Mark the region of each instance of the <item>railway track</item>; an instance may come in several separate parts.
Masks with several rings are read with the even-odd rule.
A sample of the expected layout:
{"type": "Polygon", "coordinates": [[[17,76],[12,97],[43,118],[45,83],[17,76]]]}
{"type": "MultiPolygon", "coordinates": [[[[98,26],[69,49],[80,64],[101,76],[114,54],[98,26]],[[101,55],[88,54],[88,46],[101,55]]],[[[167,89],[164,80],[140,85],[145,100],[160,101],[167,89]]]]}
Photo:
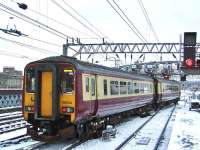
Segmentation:
{"type": "Polygon", "coordinates": [[[18,122],[24,120],[22,116],[20,115],[21,116],[10,117],[8,118],[10,119],[6,118],[2,120],[0,118],[0,127],[3,125],[8,124],[15,123],[13,122],[18,122]]]}
{"type": "Polygon", "coordinates": [[[18,107],[6,107],[0,108],[0,114],[5,113],[13,112],[18,111],[22,110],[21,109],[21,106],[16,106],[18,107]]]}
{"type": "Polygon", "coordinates": [[[5,133],[13,131],[24,128],[26,128],[27,124],[23,118],[22,115],[22,113],[18,111],[14,112],[8,113],[4,113],[0,114],[0,135],[4,133],[5,133]]]}
{"type": "Polygon", "coordinates": [[[0,126],[0,134],[1,134],[13,131],[20,129],[25,128],[27,127],[27,123],[24,121],[20,121],[20,122],[9,124],[4,126],[0,126]]]}
{"type": "Polygon", "coordinates": [[[71,150],[82,144],[88,140],[86,139],[82,140],[78,140],[74,142],[73,143],[66,146],[61,149],[63,150],[71,150]]]}
{"type": "Polygon", "coordinates": [[[5,120],[5,118],[15,115],[21,115],[22,117],[22,112],[20,111],[14,111],[16,112],[4,113],[0,114],[0,120],[5,120]]]}
{"type": "MultiPolygon", "coordinates": [[[[51,145],[47,145],[46,143],[42,142],[32,141],[32,140],[29,136],[25,135],[22,135],[11,139],[5,140],[7,141],[0,142],[0,148],[3,147],[11,146],[15,144],[20,144],[20,147],[17,148],[21,150],[32,149],[40,149],[51,148],[51,145]],[[21,144],[19,143],[21,142],[24,143],[25,141],[25,144],[21,144]]],[[[159,115],[161,112],[166,110],[164,109],[165,110],[161,109],[163,110],[155,113],[151,116],[145,121],[141,124],[137,128],[123,143],[118,146],[119,142],[113,149],[119,150],[117,149],[129,149],[131,148],[127,146],[130,142],[135,144],[137,148],[137,149],[141,149],[138,147],[143,147],[144,145],[141,144],[141,145],[137,143],[138,139],[144,135],[143,132],[144,128],[145,128],[152,122],[155,117],[159,118],[159,115]]],[[[69,150],[78,148],[79,150],[79,146],[81,147],[86,144],[84,144],[87,140],[88,139],[80,140],[76,139],[72,141],[66,141],[63,143],[57,143],[59,148],[56,148],[56,144],[53,145],[55,150],[56,149],[69,150]]],[[[150,149],[146,144],[145,147],[148,147],[142,149],[155,150],[156,150],[158,146],[166,127],[167,127],[167,123],[169,122],[170,118],[168,112],[168,117],[164,117],[165,118],[165,123],[161,123],[163,124],[162,132],[160,129],[160,133],[157,136],[157,140],[154,140],[154,147],[153,145],[150,149]]],[[[171,109],[167,111],[169,112],[170,111],[171,112],[170,115],[171,116],[173,112],[171,107],[166,109],[171,109]]],[[[175,108],[174,106],[173,111],[175,108]]],[[[164,118],[162,117],[160,117],[160,118],[164,118]]],[[[151,127],[153,126],[152,124],[151,127]]]]}
{"type": "Polygon", "coordinates": [[[15,149],[18,150],[33,150],[39,148],[47,143],[44,143],[46,142],[36,141],[32,144],[28,145],[15,149]]]}
{"type": "Polygon", "coordinates": [[[140,126],[127,138],[118,146],[114,149],[116,150],[125,149],[131,149],[131,147],[137,147],[137,150],[141,150],[139,149],[146,150],[157,150],[158,147],[160,142],[161,141],[165,130],[172,115],[175,109],[175,105],[170,112],[171,113],[165,116],[167,117],[163,117],[164,115],[162,117],[163,112],[159,113],[161,112],[158,111],[147,120],[140,126]],[[158,130],[159,127],[162,126],[162,130],[158,130]],[[156,120],[158,121],[155,121],[156,120]],[[153,127],[155,128],[152,128],[153,127]]]}
{"type": "Polygon", "coordinates": [[[9,140],[1,141],[0,144],[0,149],[2,147],[6,147],[10,146],[14,144],[18,144],[23,141],[24,142],[25,142],[31,139],[32,138],[28,135],[26,134],[22,134],[24,135],[17,136],[13,138],[7,139],[9,140]]]}

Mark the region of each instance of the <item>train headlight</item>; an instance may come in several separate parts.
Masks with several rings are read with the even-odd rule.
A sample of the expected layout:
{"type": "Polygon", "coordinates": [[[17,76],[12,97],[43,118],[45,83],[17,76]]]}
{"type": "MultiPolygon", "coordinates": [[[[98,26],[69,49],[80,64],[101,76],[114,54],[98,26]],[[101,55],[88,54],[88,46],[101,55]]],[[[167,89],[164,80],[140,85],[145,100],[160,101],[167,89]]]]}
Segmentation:
{"type": "Polygon", "coordinates": [[[72,107],[62,107],[62,112],[65,113],[73,113],[74,112],[74,108],[72,107]]]}

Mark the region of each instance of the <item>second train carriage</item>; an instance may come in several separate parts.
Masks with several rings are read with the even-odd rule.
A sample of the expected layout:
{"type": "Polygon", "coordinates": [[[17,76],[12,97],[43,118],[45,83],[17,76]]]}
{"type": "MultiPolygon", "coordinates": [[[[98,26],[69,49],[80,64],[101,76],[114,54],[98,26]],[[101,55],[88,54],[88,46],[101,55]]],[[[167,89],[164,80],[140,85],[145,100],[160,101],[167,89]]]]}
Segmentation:
{"type": "MultiPolygon", "coordinates": [[[[64,129],[70,126],[75,126],[76,129],[85,122],[94,119],[101,118],[137,108],[140,108],[147,105],[154,105],[162,101],[168,101],[171,97],[170,93],[166,94],[163,93],[163,81],[160,79],[154,79],[148,76],[144,76],[125,72],[120,70],[88,63],[77,60],[73,58],[62,56],[55,57],[51,57],[28,64],[25,69],[25,75],[23,103],[23,111],[25,120],[33,125],[32,131],[38,132],[38,129],[45,129],[48,135],[56,135],[60,129],[64,129]]],[[[175,83],[169,80],[168,84],[169,84],[175,83]]],[[[178,84],[173,85],[178,88],[178,84]]]]}
{"type": "Polygon", "coordinates": [[[179,100],[180,96],[180,83],[176,81],[171,80],[167,80],[159,78],[154,78],[155,86],[156,90],[157,90],[155,94],[156,96],[156,104],[158,105],[172,102],[176,103],[179,100]]]}

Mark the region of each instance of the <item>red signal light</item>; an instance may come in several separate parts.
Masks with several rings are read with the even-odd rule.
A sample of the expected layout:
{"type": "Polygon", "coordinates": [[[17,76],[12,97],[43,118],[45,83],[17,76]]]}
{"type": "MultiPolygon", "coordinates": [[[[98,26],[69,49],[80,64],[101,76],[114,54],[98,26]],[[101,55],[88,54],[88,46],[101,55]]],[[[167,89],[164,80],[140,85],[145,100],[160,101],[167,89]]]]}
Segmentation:
{"type": "Polygon", "coordinates": [[[185,64],[189,67],[192,67],[194,65],[194,61],[191,59],[189,58],[185,60],[185,64]]]}

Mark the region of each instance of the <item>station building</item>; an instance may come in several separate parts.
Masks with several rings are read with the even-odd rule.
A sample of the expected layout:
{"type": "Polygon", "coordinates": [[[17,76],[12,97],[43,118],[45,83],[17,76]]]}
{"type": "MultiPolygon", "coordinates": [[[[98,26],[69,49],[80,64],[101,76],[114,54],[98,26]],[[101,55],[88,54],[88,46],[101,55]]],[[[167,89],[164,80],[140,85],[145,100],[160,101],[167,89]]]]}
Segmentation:
{"type": "Polygon", "coordinates": [[[15,68],[13,67],[3,67],[3,72],[0,72],[0,89],[22,89],[23,80],[22,71],[15,70],[15,68]]]}

